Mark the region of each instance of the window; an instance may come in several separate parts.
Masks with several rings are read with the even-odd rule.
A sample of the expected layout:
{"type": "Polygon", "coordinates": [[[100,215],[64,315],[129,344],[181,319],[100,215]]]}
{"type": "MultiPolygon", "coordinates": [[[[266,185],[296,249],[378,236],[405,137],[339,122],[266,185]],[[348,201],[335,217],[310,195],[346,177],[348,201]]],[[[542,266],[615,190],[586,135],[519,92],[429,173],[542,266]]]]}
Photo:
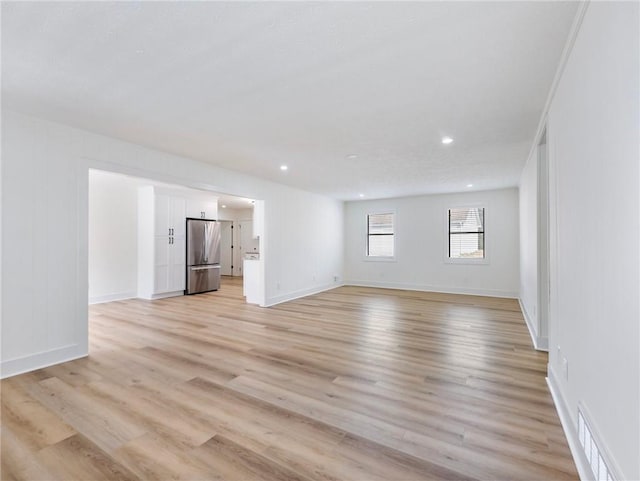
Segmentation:
{"type": "Polygon", "coordinates": [[[367,218],[367,257],[394,257],[394,213],[385,213],[383,214],[369,214],[367,218]]]}
{"type": "Polygon", "coordinates": [[[481,207],[464,207],[462,208],[453,208],[448,210],[448,257],[451,259],[485,259],[485,244],[484,219],[485,209],[481,207]]]}

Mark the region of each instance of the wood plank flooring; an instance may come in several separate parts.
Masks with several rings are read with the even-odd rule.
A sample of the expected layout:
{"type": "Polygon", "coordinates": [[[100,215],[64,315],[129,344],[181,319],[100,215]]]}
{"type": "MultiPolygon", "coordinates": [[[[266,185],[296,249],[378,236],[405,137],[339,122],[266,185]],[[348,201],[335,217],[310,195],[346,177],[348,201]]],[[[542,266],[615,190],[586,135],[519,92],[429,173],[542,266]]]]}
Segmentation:
{"type": "Polygon", "coordinates": [[[534,351],[516,300],[351,287],[344,287],[266,309],[244,304],[238,279],[226,279],[219,292],[153,301],[129,300],[90,306],[90,357],[2,381],[1,460],[3,480],[310,480],[561,480],[579,479],[545,382],[546,354],[534,351]]]}

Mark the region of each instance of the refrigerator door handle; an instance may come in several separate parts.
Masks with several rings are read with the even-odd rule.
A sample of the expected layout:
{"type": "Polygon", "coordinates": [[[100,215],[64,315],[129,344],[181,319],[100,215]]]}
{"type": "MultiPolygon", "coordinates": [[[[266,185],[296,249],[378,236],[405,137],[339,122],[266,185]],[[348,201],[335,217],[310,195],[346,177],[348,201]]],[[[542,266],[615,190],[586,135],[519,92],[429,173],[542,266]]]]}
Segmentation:
{"type": "Polygon", "coordinates": [[[207,261],[208,263],[207,246],[208,234],[206,225],[203,225],[203,241],[202,250],[204,257],[205,264],[207,261]]]}
{"type": "Polygon", "coordinates": [[[208,266],[191,267],[189,268],[193,271],[196,271],[214,269],[219,269],[222,267],[219,265],[206,265],[208,266]]]}

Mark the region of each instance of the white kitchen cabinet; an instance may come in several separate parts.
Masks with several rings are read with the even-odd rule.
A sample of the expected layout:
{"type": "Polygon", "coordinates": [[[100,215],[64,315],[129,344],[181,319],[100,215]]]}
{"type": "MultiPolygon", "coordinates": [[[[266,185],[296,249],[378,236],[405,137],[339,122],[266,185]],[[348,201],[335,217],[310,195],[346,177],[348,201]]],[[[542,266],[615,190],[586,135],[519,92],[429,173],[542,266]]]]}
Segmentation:
{"type": "Polygon", "coordinates": [[[154,220],[155,228],[154,235],[181,236],[185,236],[186,222],[186,202],[185,198],[154,191],[154,220]]]}
{"type": "Polygon", "coordinates": [[[186,236],[174,236],[171,245],[169,262],[168,277],[169,286],[168,291],[184,291],[186,288],[186,236]]]}
{"type": "Polygon", "coordinates": [[[186,209],[187,217],[192,218],[197,218],[213,220],[217,220],[218,211],[217,198],[213,197],[195,197],[186,199],[186,209]]]}
{"type": "Polygon", "coordinates": [[[146,186],[139,189],[138,198],[138,296],[142,298],[153,299],[183,294],[185,289],[186,253],[185,225],[186,221],[186,198],[180,194],[150,186],[146,186]]]}
{"type": "Polygon", "coordinates": [[[185,236],[166,236],[154,236],[154,258],[153,289],[152,298],[160,294],[172,293],[181,294],[185,287],[186,265],[185,260],[186,256],[185,251],[185,236]]]}
{"type": "Polygon", "coordinates": [[[154,236],[154,254],[153,277],[153,293],[167,292],[169,288],[169,274],[169,260],[171,253],[170,251],[169,236],[154,236]]]}
{"type": "Polygon", "coordinates": [[[243,278],[243,294],[246,298],[246,302],[250,304],[260,304],[259,294],[260,260],[248,259],[244,259],[243,262],[244,271],[243,278]]]}

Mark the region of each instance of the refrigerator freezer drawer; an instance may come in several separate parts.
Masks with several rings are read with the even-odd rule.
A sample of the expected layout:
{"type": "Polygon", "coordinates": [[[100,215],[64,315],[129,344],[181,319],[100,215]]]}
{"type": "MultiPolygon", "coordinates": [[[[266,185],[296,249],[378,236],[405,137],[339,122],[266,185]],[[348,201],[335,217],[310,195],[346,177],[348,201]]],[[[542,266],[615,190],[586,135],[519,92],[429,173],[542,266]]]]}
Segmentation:
{"type": "Polygon", "coordinates": [[[186,294],[192,294],[209,291],[218,290],[220,286],[220,264],[215,265],[189,266],[187,270],[187,287],[186,294]]]}

